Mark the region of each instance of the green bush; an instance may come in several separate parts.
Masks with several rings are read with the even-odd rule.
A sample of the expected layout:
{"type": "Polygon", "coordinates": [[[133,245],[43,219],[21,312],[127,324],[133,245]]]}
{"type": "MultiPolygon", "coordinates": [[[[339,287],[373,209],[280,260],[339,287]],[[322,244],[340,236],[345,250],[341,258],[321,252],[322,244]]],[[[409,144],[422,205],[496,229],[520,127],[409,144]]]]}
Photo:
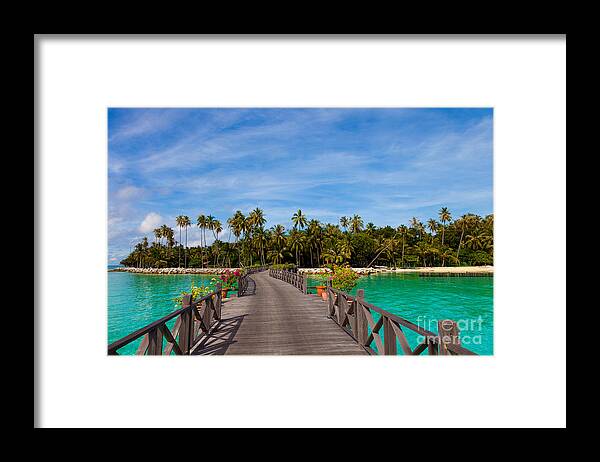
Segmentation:
{"type": "Polygon", "coordinates": [[[333,270],[333,274],[331,277],[332,287],[341,291],[348,292],[355,287],[360,276],[353,270],[349,267],[335,266],[334,264],[333,270]]]}

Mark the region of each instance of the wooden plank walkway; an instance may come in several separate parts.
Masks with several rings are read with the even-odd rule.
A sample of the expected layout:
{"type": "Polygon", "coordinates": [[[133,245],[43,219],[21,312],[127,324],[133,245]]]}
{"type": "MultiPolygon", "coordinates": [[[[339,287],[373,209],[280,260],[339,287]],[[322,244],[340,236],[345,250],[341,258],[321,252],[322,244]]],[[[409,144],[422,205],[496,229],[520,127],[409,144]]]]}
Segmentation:
{"type": "Polygon", "coordinates": [[[221,321],[216,325],[208,336],[203,337],[193,349],[192,354],[200,355],[366,355],[365,350],[330,319],[326,317],[327,308],[325,302],[314,295],[305,295],[296,288],[286,282],[270,277],[267,270],[250,276],[248,289],[245,296],[228,300],[223,304],[221,321]]]}

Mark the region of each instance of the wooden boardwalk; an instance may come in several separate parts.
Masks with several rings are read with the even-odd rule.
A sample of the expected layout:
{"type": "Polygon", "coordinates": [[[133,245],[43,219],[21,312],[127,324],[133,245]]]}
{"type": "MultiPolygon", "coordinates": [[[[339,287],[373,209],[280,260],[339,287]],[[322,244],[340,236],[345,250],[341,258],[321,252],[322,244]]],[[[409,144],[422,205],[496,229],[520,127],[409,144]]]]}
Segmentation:
{"type": "Polygon", "coordinates": [[[327,316],[327,304],[315,295],[306,295],[299,292],[297,288],[283,281],[270,277],[268,270],[250,275],[245,296],[233,298],[224,302],[222,309],[222,319],[214,327],[209,334],[201,338],[191,351],[192,355],[365,355],[366,351],[349,335],[327,316]]]}

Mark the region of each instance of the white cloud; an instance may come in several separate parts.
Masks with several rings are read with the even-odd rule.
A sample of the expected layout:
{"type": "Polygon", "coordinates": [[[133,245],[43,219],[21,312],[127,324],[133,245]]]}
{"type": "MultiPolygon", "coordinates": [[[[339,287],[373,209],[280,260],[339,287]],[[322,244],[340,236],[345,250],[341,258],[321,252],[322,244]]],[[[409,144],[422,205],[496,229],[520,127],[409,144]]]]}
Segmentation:
{"type": "Polygon", "coordinates": [[[162,221],[162,217],[158,214],[154,212],[150,212],[152,213],[148,213],[142,222],[139,227],[139,231],[143,233],[147,233],[158,227],[162,221]]]}
{"type": "Polygon", "coordinates": [[[119,199],[126,200],[132,199],[141,196],[145,189],[139,187],[131,186],[126,186],[117,191],[116,195],[119,199]]]}

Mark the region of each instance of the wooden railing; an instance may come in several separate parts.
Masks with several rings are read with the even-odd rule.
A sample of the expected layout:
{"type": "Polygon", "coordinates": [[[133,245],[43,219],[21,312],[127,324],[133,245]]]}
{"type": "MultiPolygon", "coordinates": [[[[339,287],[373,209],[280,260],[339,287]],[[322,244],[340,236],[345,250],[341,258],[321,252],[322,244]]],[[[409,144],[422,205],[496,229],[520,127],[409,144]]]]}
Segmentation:
{"type": "Polygon", "coordinates": [[[222,300],[221,295],[221,285],[217,284],[215,291],[195,301],[191,300],[192,295],[184,295],[182,303],[182,308],[108,345],[108,355],[119,355],[118,350],[142,337],[141,343],[136,351],[136,355],[170,355],[172,351],[177,355],[188,355],[198,340],[208,333],[216,322],[221,319],[222,300]],[[172,330],[168,329],[167,322],[176,319],[172,330]]]}
{"type": "Polygon", "coordinates": [[[333,288],[328,280],[327,289],[327,315],[333,320],[363,347],[368,353],[376,355],[397,355],[397,342],[405,355],[421,355],[426,349],[429,355],[477,355],[460,345],[459,329],[456,322],[451,320],[444,320],[438,321],[438,334],[431,332],[409,321],[366,302],[364,298],[364,289],[359,289],[355,297],[333,288]],[[412,349],[405,335],[403,328],[409,329],[423,337],[422,341],[412,349]],[[374,321],[374,313],[379,314],[379,319],[374,321]],[[374,341],[376,349],[371,347],[374,341]]]}
{"type": "Polygon", "coordinates": [[[265,266],[260,266],[262,267],[257,267],[245,270],[245,273],[239,277],[238,282],[238,289],[237,296],[240,297],[244,295],[247,289],[248,285],[248,276],[255,273],[266,270],[268,268],[265,266]]]}
{"type": "Polygon", "coordinates": [[[286,270],[281,270],[269,269],[269,275],[274,278],[279,279],[292,285],[297,288],[303,293],[306,294],[308,290],[307,280],[307,276],[302,274],[286,270]]]}

